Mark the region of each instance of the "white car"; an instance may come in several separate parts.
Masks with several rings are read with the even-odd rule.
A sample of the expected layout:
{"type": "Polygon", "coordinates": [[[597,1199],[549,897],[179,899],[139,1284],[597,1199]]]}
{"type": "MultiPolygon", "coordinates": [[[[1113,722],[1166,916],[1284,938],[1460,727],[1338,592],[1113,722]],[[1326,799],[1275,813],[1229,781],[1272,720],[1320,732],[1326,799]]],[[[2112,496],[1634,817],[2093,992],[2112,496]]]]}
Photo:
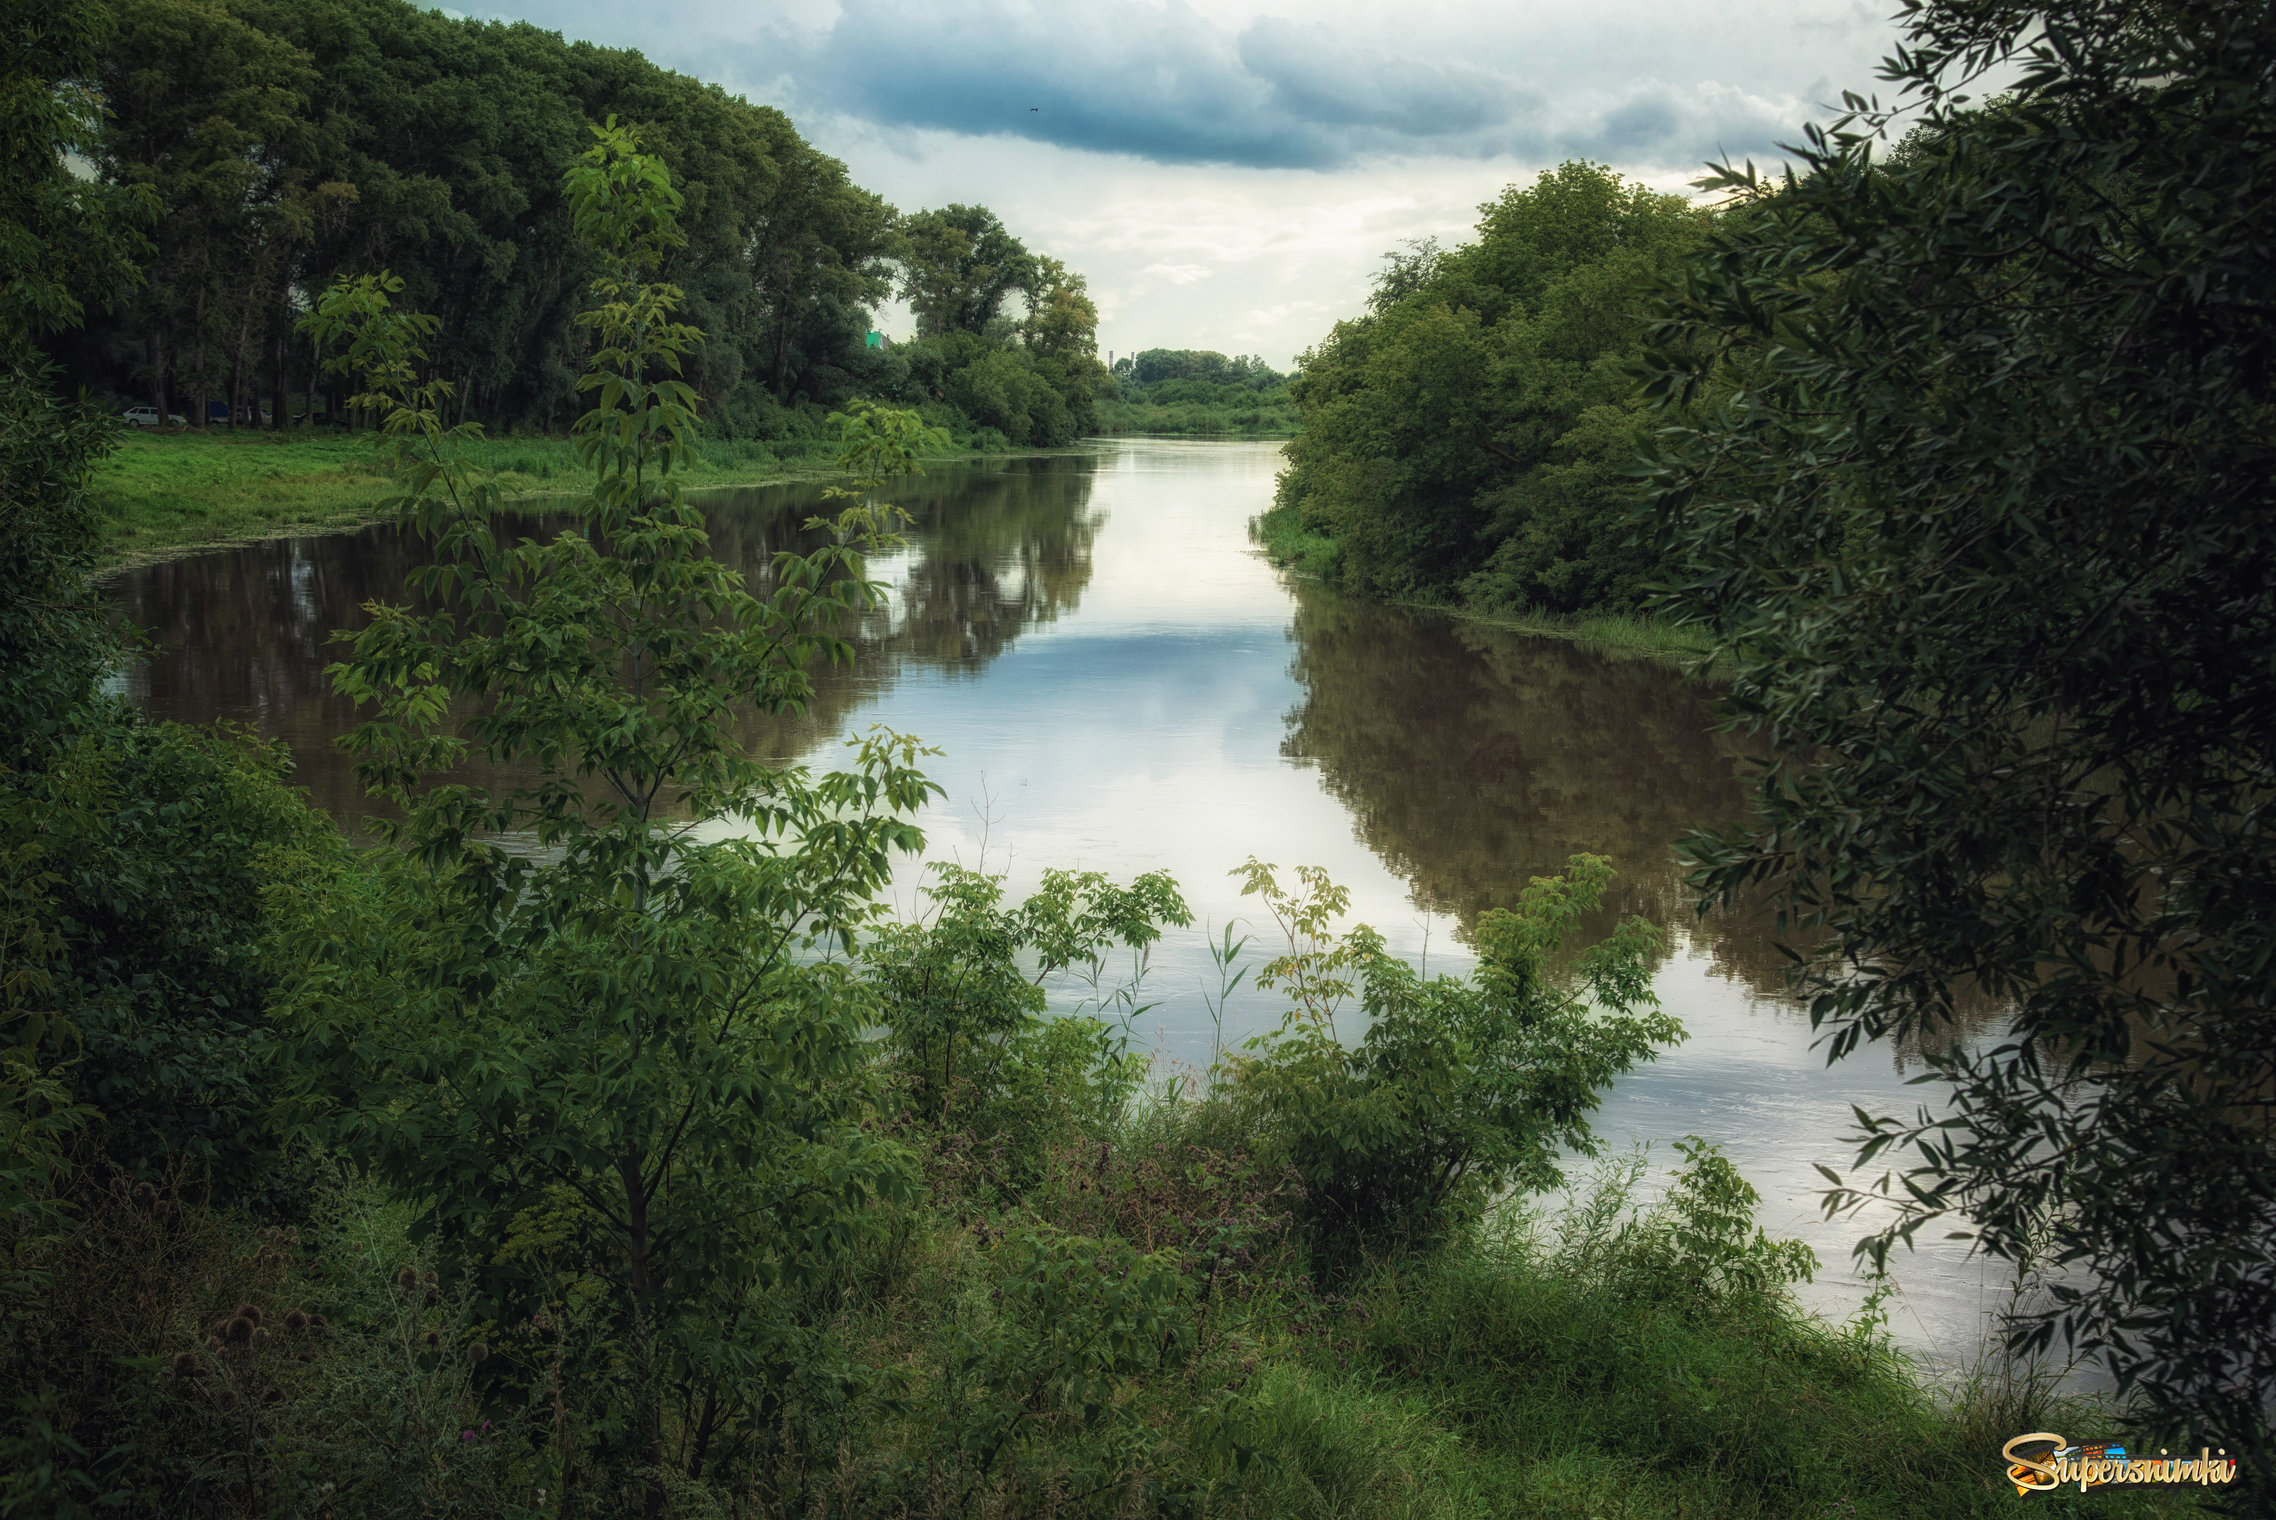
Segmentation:
{"type": "MultiPolygon", "coordinates": [[[[161,426],[160,414],[153,406],[139,406],[126,409],[121,416],[129,426],[152,427],[161,426]]],[[[168,415],[164,420],[167,425],[183,426],[186,420],[178,414],[168,415]]]]}

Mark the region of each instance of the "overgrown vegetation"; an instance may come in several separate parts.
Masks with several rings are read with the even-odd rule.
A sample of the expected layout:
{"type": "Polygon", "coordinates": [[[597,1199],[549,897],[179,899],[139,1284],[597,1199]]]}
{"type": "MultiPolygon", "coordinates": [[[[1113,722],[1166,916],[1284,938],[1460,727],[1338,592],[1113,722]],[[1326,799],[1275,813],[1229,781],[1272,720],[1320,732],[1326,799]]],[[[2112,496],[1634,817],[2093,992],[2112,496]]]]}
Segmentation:
{"type": "MultiPolygon", "coordinates": [[[[1609,462],[1582,444],[1642,426],[1610,386],[1638,332],[1630,276],[1707,239],[1657,350],[1671,436],[1658,484],[1664,555],[1776,745],[1755,825],[1696,842],[1706,888],[1782,890],[1835,1050],[1937,1026],[1964,980],[2014,1002],[2011,1043],[1925,1047],[1967,1123],[1871,1121],[1865,1156],[1913,1146],[1891,1236],[1957,1211],[2018,1262],[2090,1265],[2025,1336],[2073,1332],[2126,1379],[2129,1406],[2062,1407],[2030,1378],[1931,1391],[1882,1335],[1878,1294],[1843,1328],[1801,1314],[1788,1292],[1818,1264],[1756,1227],[1754,1190],[1698,1136],[1656,1200],[1640,1157],[1573,1179],[1601,1092],[1682,1034],[1652,1001],[1648,922],[1568,944],[1612,877],[1586,854],[1479,921],[1475,973],[1427,980],[1390,956],[1319,872],[1237,868],[1286,944],[1255,976],[1286,996],[1287,1019],[1177,1088],[1154,1084],[1125,1039],[1140,993],[1105,969],[1190,923],[1174,882],[1054,871],[1021,903],[985,873],[935,870],[914,918],[890,919],[878,894],[929,790],[915,740],[873,733],[839,772],[762,766],[736,740],[737,711],[797,712],[879,593],[866,568],[896,527],[877,491],[943,443],[923,415],[849,400],[832,420],[843,508],[752,585],[713,559],[681,491],[702,446],[690,296],[672,277],[692,199],[629,127],[596,128],[557,187],[586,288],[573,525],[539,540],[500,531],[509,486],[404,279],[374,271],[330,281],[304,325],[390,446],[395,510],[437,550],[409,606],[375,608],[334,671],[370,717],[347,741],[400,820],[383,846],[357,853],[291,789],[282,757],[239,734],[150,723],[101,694],[119,655],[86,582],[102,543],[93,491],[117,424],[59,400],[34,342],[135,291],[134,201],[71,183],[61,155],[98,127],[75,88],[109,47],[100,13],[64,3],[7,62],[7,313],[0,500],[0,1385],[0,1514],[257,1516],[1964,1515],[2010,1511],[1998,1446],[2033,1427],[2178,1437],[2249,1454],[2242,1507],[2268,1504],[2267,838],[2269,589],[2257,10],[1920,11],[1907,61],[1931,122],[1890,170],[1854,135],[1821,140],[1810,172],[1704,232],[1698,215],[1579,168],[1505,199],[1477,249],[1394,262],[1375,317],[1340,334],[1307,404],[1329,420],[1290,478],[1298,520],[1323,502],[1343,565],[1389,590],[1618,586],[1609,462]],[[1474,459],[1543,450],[1487,496],[1517,524],[1567,523],[1562,558],[1497,547],[1455,581],[1474,459]],[[2039,22],[2015,101],[1987,113],[1950,110],[1942,71],[2000,61],[2039,22]],[[1354,452],[1370,395],[1431,399],[1388,477],[1354,452]],[[1511,364],[1492,429],[1442,381],[1489,347],[1511,364]],[[453,778],[474,751],[524,768],[496,791],[453,778]]],[[[1031,293],[1021,363],[1080,353],[1081,290],[968,207],[926,223],[925,341],[986,365],[1007,290],[1031,293]]],[[[2201,1493],[2035,1496],[2053,1511],[2193,1512],[2201,1493]]]]}
{"type": "Polygon", "coordinates": [[[2269,817],[2276,758],[2276,516],[2271,499],[2270,355],[2270,7],[1930,5],[1912,13],[1908,50],[1889,66],[1904,112],[1868,108],[1811,137],[1794,177],[1773,185],[1730,170],[1716,184],[1747,203],[1720,228],[1657,337],[1655,387],[1677,418],[1656,475],[1659,529],[1683,607],[1736,666],[1730,716],[1772,743],[1749,820],[1689,843],[1710,898],[1768,891],[1801,964],[1798,981],[1835,1057],[1877,1040],[1920,1041],[1942,1102],[1912,1115],[1861,1115],[1857,1171],[1830,1204],[1894,1203],[1873,1253],[1928,1226],[1973,1233],[1992,1254],[2061,1278],[2014,1333],[2034,1345],[2060,1341],[2102,1361],[2175,1447],[2208,1429],[2266,1483],[2276,1468],[2276,1140],[2267,1099],[2276,1077],[2276,848],[2269,817]],[[2008,1011],[2002,1039],[1953,1039],[1962,1000],[1990,998],[2008,1011]],[[2012,93],[1980,109],[1962,98],[1992,69],[2014,78],[2012,93]]]}
{"type": "Polygon", "coordinates": [[[1302,358],[1291,389],[1302,417],[1273,510],[1258,526],[1274,556],[1364,594],[1453,604],[1492,614],[1634,613],[1659,565],[1634,525],[1633,459],[1654,422],[1632,373],[1660,284],[1704,238],[1711,216],[1680,197],[1654,193],[1595,165],[1571,162],[1483,207],[1476,242],[1445,251],[1429,240],[1388,256],[1365,315],[1344,321],[1302,358]]]}
{"type": "Polygon", "coordinates": [[[1287,437],[1294,433],[1298,416],[1287,378],[1253,356],[1228,357],[1214,352],[1151,349],[1114,362],[1113,389],[1096,404],[1100,430],[1107,433],[1171,436],[1287,437]]]}

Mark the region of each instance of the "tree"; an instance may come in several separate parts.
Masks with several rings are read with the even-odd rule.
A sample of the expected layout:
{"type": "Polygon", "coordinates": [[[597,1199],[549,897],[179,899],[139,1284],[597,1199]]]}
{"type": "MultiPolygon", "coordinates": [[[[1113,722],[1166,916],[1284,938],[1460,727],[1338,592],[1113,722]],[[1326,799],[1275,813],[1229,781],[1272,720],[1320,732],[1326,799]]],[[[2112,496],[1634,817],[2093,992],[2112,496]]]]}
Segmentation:
{"type": "Polygon", "coordinates": [[[0,357],[13,366],[27,361],[31,338],[80,326],[90,300],[106,308],[136,282],[135,260],[143,245],[137,226],[149,210],[138,198],[73,175],[66,155],[89,153],[101,133],[102,111],[93,83],[114,28],[108,10],[84,0],[7,0],[0,14],[0,172],[0,357]]]}
{"type": "MultiPolygon", "coordinates": [[[[707,555],[701,517],[678,489],[695,430],[692,390],[672,375],[700,335],[673,317],[681,296],[655,273],[678,241],[681,198],[664,166],[612,121],[574,165],[565,187],[576,230],[602,257],[580,442],[595,477],[575,527],[549,540],[511,541],[496,484],[457,455],[476,425],[444,426],[448,382],[420,379],[421,343],[434,323],[393,309],[394,281],[367,277],[333,286],[310,323],[359,370],[401,453],[406,518],[436,541],[437,561],[418,583],[434,610],[376,606],[335,680],[377,712],[349,740],[365,781],[405,815],[366,886],[315,881],[310,916],[325,948],[296,988],[299,1113],[417,1202],[494,1319],[512,1325],[581,1284],[597,1290],[611,1343],[628,1349],[631,1421],[615,1457],[659,1499],[666,1424],[682,1435],[686,1471],[698,1476],[724,1435],[757,1416],[799,1333],[783,1292],[830,1267],[861,1229],[864,1209],[902,1187],[897,1151],[866,1132],[869,1006],[844,960],[896,852],[920,843],[906,816],[930,795],[911,742],[884,735],[863,743],[855,770],[817,777],[750,761],[734,735],[737,707],[796,712],[812,690],[808,663],[851,655],[840,626],[876,605],[863,556],[889,542],[874,501],[846,507],[815,554],[781,553],[765,594],[707,555]],[[471,750],[522,767],[526,781],[497,794],[436,779],[471,750]],[[506,842],[528,829],[539,853],[506,842]]],[[[912,464],[906,431],[890,415],[857,422],[872,468],[912,464]]]]}
{"type": "Polygon", "coordinates": [[[850,183],[842,164],[821,154],[788,133],[795,145],[786,155],[782,185],[760,218],[748,257],[750,280],[764,308],[759,353],[767,380],[778,404],[787,404],[806,362],[848,342],[862,342],[863,333],[828,330],[886,298],[891,289],[884,258],[890,246],[891,209],[882,199],[850,183]]]}
{"type": "Polygon", "coordinates": [[[1013,292],[1028,290],[1035,277],[1034,261],[1022,243],[985,207],[953,204],[939,210],[915,213],[904,220],[903,294],[918,314],[920,335],[963,333],[983,334],[1013,292]]]}
{"type": "Polygon", "coordinates": [[[1008,1148],[997,1180],[1014,1188],[1030,1181],[1056,1120],[1072,1113],[1096,1126],[1111,1117],[1137,1084],[1144,1065],[1102,1019],[1083,1012],[1049,1019],[1046,982],[1081,965],[1095,986],[1113,944],[1140,952],[1160,938],[1162,924],[1190,925],[1191,916],[1171,879],[1157,871],[1117,888],[1102,873],[1047,870],[1039,891],[1015,909],[1001,907],[1002,879],[951,866],[935,866],[929,920],[885,925],[862,949],[912,1118],[939,1134],[961,1129],[982,1141],[1001,1140],[1008,1148]]]}
{"type": "Polygon", "coordinates": [[[1699,261],[1658,342],[1656,394],[1706,415],[1672,432],[1656,478],[1658,521],[1684,577],[1677,604],[1705,625],[1736,672],[1727,711],[1775,747],[1755,786],[1756,818],[1688,844],[1709,901],[1769,890],[1832,1059],[1879,1039],[1921,1047],[1946,1107],[1865,1120],[1857,1161],[1890,1169],[1838,1181],[1829,1208],[1888,1197],[1895,1221],[1863,1244],[1875,1259],[1933,1222],[1968,1223],[1985,1252],[2056,1276],[2046,1305],[2010,1326],[2026,1348],[2061,1337],[2104,1362],[2162,1435],[2221,1445],[2268,1471],[2276,1378],[2276,1140],[2276,852],[2269,805],[2276,768],[2276,441],[2269,395],[2276,354],[2268,5],[1939,3],[1908,6],[1905,45],[1886,67],[1920,123],[1902,154],[1877,156],[1898,115],[1851,98],[1852,115],[1810,136],[1783,182],[1727,168],[1707,184],[1745,198],[1699,261]],[[1966,998],[2005,1009],[2005,1037],[1977,1043],[1956,1033],[1966,998]],[[2014,74],[2013,94],[1983,109],[1959,93],[1990,69],[2014,74]]]}
{"type": "Polygon", "coordinates": [[[310,181],[316,134],[306,115],[313,75],[305,55],[212,5],[193,0],[129,0],[104,61],[103,84],[114,113],[101,147],[101,162],[113,181],[146,190],[163,211],[140,305],[151,403],[163,417],[186,394],[193,426],[204,427],[208,396],[218,391],[235,403],[245,398],[294,266],[292,249],[314,237],[318,193],[310,181]]]}
{"type": "Polygon", "coordinates": [[[1568,163],[1482,207],[1476,242],[1448,252],[1427,241],[1389,256],[1365,316],[1342,322],[1302,359],[1293,390],[1302,418],[1275,510],[1296,515],[1304,530],[1338,539],[1342,577],[1356,590],[1401,596],[1457,598],[1483,608],[1561,612],[1634,607],[1655,567],[1648,547],[1634,543],[1632,484],[1623,473],[1645,425],[1631,369],[1659,282],[1703,233],[1706,213],[1592,164],[1568,163]]]}
{"type": "Polygon", "coordinates": [[[1029,313],[1021,325],[1021,340],[1032,352],[1064,361],[1090,360],[1095,365],[1098,311],[1087,293],[1087,281],[1059,260],[1045,256],[1036,259],[1029,294],[1029,313]]]}

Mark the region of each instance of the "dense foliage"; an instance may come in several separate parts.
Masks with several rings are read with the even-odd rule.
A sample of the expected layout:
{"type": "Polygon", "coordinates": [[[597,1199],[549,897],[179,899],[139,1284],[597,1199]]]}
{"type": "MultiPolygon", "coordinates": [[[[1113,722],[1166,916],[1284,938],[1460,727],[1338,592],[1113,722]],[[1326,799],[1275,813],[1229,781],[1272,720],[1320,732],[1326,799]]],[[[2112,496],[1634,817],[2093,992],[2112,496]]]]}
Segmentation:
{"type": "MultiPolygon", "coordinates": [[[[928,417],[847,398],[828,423],[851,487],[750,584],[719,561],[681,491],[705,415],[843,395],[823,353],[916,377],[931,415],[1047,442],[1080,422],[1097,371],[1083,282],[970,206],[897,223],[815,160],[804,188],[846,216],[756,227],[786,204],[761,114],[620,55],[385,4],[122,3],[117,25],[63,0],[17,26],[6,54],[8,353],[0,389],[0,1154],[0,1514],[218,1516],[1972,1514],[2013,1508],[1989,1453],[2060,1416],[2030,1389],[1930,1401],[1865,1314],[1836,1330],[1795,1311],[1810,1253],[1756,1228],[1754,1190],[1695,1137],[1653,1208],[1635,1207],[1641,1156],[1547,1205],[1605,1087],[1681,1033],[1652,1003],[1649,924],[1606,924],[1610,868],[1586,854],[1476,921],[1477,971],[1429,981],[1391,957],[1319,872],[1240,868],[1289,941],[1257,979],[1287,996],[1284,1024],[1203,1072],[1156,1086],[1129,1047],[1149,946],[1190,918],[1173,882],[1050,870],[1024,902],[982,871],[936,870],[915,918],[889,918],[880,895],[930,789],[914,740],[874,734],[829,775],[754,761],[745,718],[800,722],[881,602],[869,557],[896,542],[877,490],[940,443],[928,417]],[[239,390],[262,342],[384,428],[404,519],[438,550],[408,606],[376,606],[334,673],[370,715],[348,742],[397,819],[385,847],[353,852],[263,745],[139,719],[103,694],[123,651],[96,613],[88,474],[116,437],[94,407],[59,402],[32,349],[110,304],[165,378],[239,390]],[[475,418],[534,412],[552,386],[587,486],[565,532],[518,536],[475,418]],[[894,246],[925,331],[901,351],[834,349],[884,273],[845,254],[862,226],[894,246]],[[52,173],[95,125],[74,78],[111,72],[137,195],[52,173]],[[170,212],[137,244],[140,200],[170,212]]],[[[1626,381],[1645,289],[1687,245],[1706,244],[1658,353],[1669,438],[1659,547],[1740,670],[1737,699],[1777,743],[1756,827],[1697,842],[1712,890],[1782,889],[1837,1049],[1945,1024],[1962,993],[2011,999],[2016,1037],[1997,1050],[1926,1042],[1967,1123],[1877,1124],[1867,1154],[1915,1145],[1893,1235],[1958,1210],[2018,1259],[2093,1269],[2058,1284],[2053,1314],[2143,1391],[2154,1427],[2268,1458],[2267,868],[2269,565],[2262,364],[2266,7],[2160,11],[2067,9],[2001,109],[1967,115],[1928,86],[1950,66],[2007,59],[2030,10],[1923,10],[1902,72],[1928,94],[1929,127],[1887,168],[1859,137],[1820,139],[1810,173],[1704,231],[1698,214],[1580,166],[1497,202],[1476,246],[1394,259],[1371,313],[1313,356],[1289,505],[1363,586],[1504,605],[1599,605],[1631,594],[1610,463],[1642,426],[1626,381]]],[[[1154,352],[1138,385],[1273,388],[1260,365],[1154,352]]],[[[954,561],[913,570],[901,638],[974,583],[954,561]]],[[[1055,609],[1081,589],[1073,541],[1016,593],[1055,609]]]]}
{"type": "Polygon", "coordinates": [[[1106,432],[1169,435],[1288,436],[1296,430],[1296,411],[1286,376],[1272,369],[1258,356],[1229,357],[1212,351],[1149,349],[1114,362],[1114,393],[1098,405],[1101,427],[1106,432]]]}
{"type": "Polygon", "coordinates": [[[1597,909],[1613,873],[1603,857],[1574,856],[1565,876],[1535,879],[1514,910],[1490,909],[1477,922],[1480,967],[1472,977],[1425,980],[1364,927],[1331,942],[1326,930],[1349,900],[1316,870],[1303,870],[1301,891],[1282,889],[1272,866],[1251,860],[1242,869],[1246,891],[1261,896],[1288,938],[1289,951],[1258,972],[1260,985],[1285,987],[1293,1008],[1279,1031],[1255,1042],[1234,1068],[1230,1100],[1254,1125],[1265,1157],[1284,1160],[1302,1182],[1315,1270],[1332,1279],[1348,1277],[1364,1257],[1427,1243],[1478,1219],[1489,1202],[1509,1189],[1538,1194],[1564,1181],[1554,1161],[1561,1151],[1593,1152],[1587,1115],[1613,1080],[1684,1034],[1650,992],[1650,959],[1660,937],[1648,920],[1634,916],[1576,958],[1570,974],[1553,974],[1551,961],[1581,917],[1597,909]],[[1335,1015],[1355,994],[1366,1028],[1347,1037],[1335,1015]]]}
{"type": "MultiPolygon", "coordinates": [[[[856,395],[923,405],[961,433],[991,429],[1013,444],[1064,442],[1089,427],[1088,401],[1104,373],[1090,353],[1097,320],[1078,275],[1031,253],[983,207],[953,206],[904,218],[804,140],[783,113],[656,67],[636,52],[571,42],[526,24],[470,20],[392,0],[121,0],[74,45],[90,56],[49,76],[82,81],[54,109],[78,113],[80,146],[105,174],[101,186],[64,185],[16,216],[69,217],[76,201],[132,193],[154,212],[139,291],[119,313],[54,346],[75,379],[203,425],[210,409],[248,423],[317,414],[344,419],[346,399],[294,322],[334,276],[393,271],[409,304],[439,318],[426,362],[454,384],[451,418],[555,433],[570,423],[589,341],[574,321],[579,294],[600,266],[574,230],[562,185],[582,126],[614,116],[636,126],[682,187],[684,233],[666,269],[706,340],[686,360],[713,436],[773,440],[819,435],[826,410],[856,395]],[[917,307],[926,335],[967,332],[984,342],[929,357],[869,342],[875,307],[898,288],[917,307]],[[1003,375],[955,384],[975,364],[1015,374],[1029,392],[1002,404],[1003,375]]],[[[82,265],[115,258],[121,244],[51,241],[82,265]]]]}
{"type": "Polygon", "coordinates": [[[1632,372],[1659,284],[1703,237],[1709,216],[1680,197],[1655,193],[1594,165],[1571,162],[1483,206],[1477,241],[1446,252],[1427,242],[1390,257],[1364,316],[1344,321],[1302,358],[1293,389],[1302,418],[1273,514],[1262,524],[1268,541],[1355,590],[1403,598],[1462,601],[1482,610],[1568,612],[1635,608],[1657,565],[1648,547],[1636,542],[1629,466],[1651,423],[1632,372]]]}
{"type": "Polygon", "coordinates": [[[1897,1211],[1874,1252],[1934,1221],[1971,1224],[1987,1250],[2051,1276],[2046,1300],[2017,1332],[2034,1344],[2060,1337],[2104,1361],[2177,1442],[2222,1444],[2264,1474],[2276,1460],[2276,1146],[2267,1099],[2276,1078],[2276,848],[2269,813],[2276,770],[2276,511],[2271,400],[2276,7],[2091,1],[2066,5],[1943,3],[1908,6],[1908,44],[1889,67],[1917,121],[1901,153],[1878,152],[1897,117],[1866,108],[1810,141],[1796,176],[1772,185],[1732,171],[1719,184],[1748,198],[1701,257],[1661,338],[1659,390],[1674,404],[1710,407],[1660,463],[1658,507],[1686,606],[1736,667],[1731,711],[1777,747],[1755,790],[1758,819],[1693,841],[1700,883],[1716,896],[1772,890],[1834,1056],[1876,1039],[1919,1041],[1949,1105],[1870,1121],[1856,1179],[1833,1203],[1889,1196],[1897,1211]],[[2006,1014],[2004,1039],[1956,1038],[1965,1002],[1989,1000],[2006,1014]],[[1985,109],[1957,94],[1989,69],[2015,84],[1985,109]]]}

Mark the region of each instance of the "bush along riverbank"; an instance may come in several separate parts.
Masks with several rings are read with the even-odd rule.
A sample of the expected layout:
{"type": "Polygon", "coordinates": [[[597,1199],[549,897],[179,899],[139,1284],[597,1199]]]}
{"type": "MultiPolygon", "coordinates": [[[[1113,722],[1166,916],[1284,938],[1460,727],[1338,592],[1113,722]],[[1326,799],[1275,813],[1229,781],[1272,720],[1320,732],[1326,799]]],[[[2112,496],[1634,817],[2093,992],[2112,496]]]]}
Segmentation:
{"type": "MultiPolygon", "coordinates": [[[[796,1206],[818,1237],[747,1242],[784,1263],[729,1295],[702,1330],[750,1359],[720,1370],[687,1367],[622,1307],[604,1193],[539,1179],[472,1236],[422,1229],[461,1184],[485,1194],[509,1179],[416,1182],[405,1167],[455,1146],[414,1135],[455,1105],[408,1053],[456,1036],[400,1003],[377,1014],[378,1042],[327,1033],[326,1001],[367,982],[357,957],[291,973],[275,1080],[335,1104],[327,1142],[261,1140],[200,1167],[82,1150],[56,1196],[73,1221],[20,1258],[40,1335],[9,1338],[0,1365],[37,1407],[11,1452],[27,1498],[73,1492],[122,1514],[389,1516],[1339,1516],[1354,1520],[1499,1520],[1508,1516],[1959,1517],[2009,1513],[2000,1445],[2033,1429],[2116,1430],[2104,1413],[2011,1381],[1932,1389],[1886,1340],[1875,1302],[1842,1327],[1803,1314],[1786,1291],[1815,1264],[1753,1225],[1754,1193],[1710,1144],[1687,1140],[1672,1185],[1646,1202],[1641,1157],[1612,1162],[1558,1197],[1552,1161],[1608,1078],[1680,1034],[1641,990],[1650,929],[1629,923],[1558,975],[1560,941],[1611,880],[1589,856],[1482,926],[1479,973],[1425,984],[1366,931],[1327,935],[1343,897],[1323,876],[1243,868],[1286,940],[1261,977],[1290,994],[1284,1024],[1192,1085],[1150,1083],[1110,1017],[1134,992],[1053,1017],[1041,985],[1092,985],[1109,949],[1175,931],[1186,915],[1172,883],[1052,872],[1028,902],[1006,903],[999,879],[941,870],[923,920],[880,924],[855,961],[881,1035],[838,1052],[833,1118],[753,1199],[813,1176],[858,1193],[796,1206]],[[1378,1018],[1352,1045],[1335,1034],[1365,1006],[1378,1018]]],[[[2195,1514],[2196,1490],[2037,1499],[2055,1513],[2195,1514]]],[[[383,909],[392,868],[353,890],[383,909]]]]}
{"type": "Polygon", "coordinates": [[[1447,611],[1613,650],[1679,657],[1703,653],[1703,641],[1645,611],[1660,556],[1637,527],[1640,495],[1633,468],[1653,418],[1633,372],[1660,288],[1713,224],[1711,213],[1577,162],[1510,189],[1484,209],[1475,242],[1447,251],[1427,240],[1389,258],[1363,315],[1341,322],[1301,361],[1290,389],[1302,419],[1271,509],[1253,527],[1274,561],[1364,596],[1447,611]]]}
{"type": "MultiPolygon", "coordinates": [[[[1643,611],[1586,611],[1568,614],[1487,609],[1441,596],[1388,597],[1396,603],[1531,634],[1562,638],[1605,652],[1651,656],[1693,666],[1710,654],[1710,642],[1701,631],[1643,611]]],[[[1299,509],[1284,502],[1250,521],[1250,535],[1273,563],[1296,574],[1342,587],[1342,544],[1335,537],[1306,528],[1299,509]]]]}

